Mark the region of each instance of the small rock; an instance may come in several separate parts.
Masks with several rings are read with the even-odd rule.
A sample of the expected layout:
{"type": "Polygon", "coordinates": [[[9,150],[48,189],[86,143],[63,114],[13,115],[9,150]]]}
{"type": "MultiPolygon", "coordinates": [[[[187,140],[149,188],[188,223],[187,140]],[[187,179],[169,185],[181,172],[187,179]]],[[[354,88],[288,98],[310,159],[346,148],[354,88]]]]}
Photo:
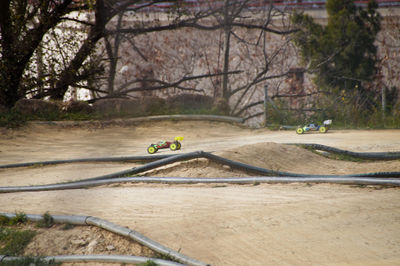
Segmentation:
{"type": "Polygon", "coordinates": [[[83,239],[73,239],[75,240],[71,240],[71,242],[73,245],[80,246],[85,246],[87,243],[87,241],[83,239]]]}
{"type": "Polygon", "coordinates": [[[106,248],[108,251],[112,251],[116,249],[115,248],[113,245],[110,245],[106,246],[106,248]]]}
{"type": "Polygon", "coordinates": [[[223,169],[226,170],[230,171],[231,169],[231,167],[227,165],[223,165],[223,169]]]}
{"type": "Polygon", "coordinates": [[[97,240],[94,240],[90,242],[87,248],[88,252],[91,253],[93,252],[95,248],[98,243],[97,240]]]}

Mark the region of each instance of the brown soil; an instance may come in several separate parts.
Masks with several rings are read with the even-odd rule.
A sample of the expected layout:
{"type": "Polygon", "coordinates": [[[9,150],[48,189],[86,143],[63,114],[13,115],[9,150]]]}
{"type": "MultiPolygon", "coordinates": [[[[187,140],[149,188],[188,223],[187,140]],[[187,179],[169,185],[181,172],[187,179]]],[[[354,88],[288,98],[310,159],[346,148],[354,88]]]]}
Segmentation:
{"type": "Polygon", "coordinates": [[[72,228],[68,228],[69,225],[54,225],[50,228],[39,228],[34,224],[29,223],[23,228],[35,231],[37,233],[35,237],[25,249],[25,255],[29,256],[74,255],[103,254],[135,255],[138,256],[153,256],[154,252],[147,248],[131,240],[94,226],[72,226],[72,228]]]}
{"type": "MultiPolygon", "coordinates": [[[[392,265],[400,263],[400,192],[398,188],[389,188],[318,184],[256,185],[175,185],[133,184],[60,191],[0,194],[0,212],[22,211],[26,213],[42,214],[48,211],[52,214],[92,215],[138,231],[154,240],[194,258],[215,265],[317,264],[344,265],[392,265]]],[[[36,125],[13,131],[3,130],[0,142],[0,164],[56,159],[113,156],[144,155],[147,145],[159,140],[171,140],[176,136],[185,136],[182,150],[175,153],[199,150],[212,151],[223,157],[266,168],[290,172],[316,174],[343,174],[382,171],[400,171],[400,161],[370,162],[348,162],[329,159],[294,146],[278,143],[318,143],[356,151],[400,151],[400,130],[332,130],[326,134],[307,134],[299,136],[292,131],[270,131],[265,129],[255,130],[222,123],[196,122],[161,122],[133,126],[91,127],[66,127],[43,125],[36,125]]],[[[138,164],[124,163],[88,163],[14,169],[4,169],[0,171],[0,186],[44,184],[96,176],[133,167],[138,164]]],[[[148,172],[147,175],[201,177],[248,176],[249,174],[202,159],[167,166],[148,172]]],[[[90,237],[81,238],[86,244],[82,249],[87,250],[89,243],[98,236],[90,237]]],[[[111,239],[109,243],[115,247],[124,242],[120,239],[111,239]]],[[[85,232],[95,230],[91,228],[77,232],[77,237],[85,232]]],[[[54,236],[43,236],[43,245],[54,236]]],[[[160,149],[159,154],[168,154],[173,152],[160,149]]],[[[67,248],[66,252],[73,253],[77,249],[67,248]]]]}

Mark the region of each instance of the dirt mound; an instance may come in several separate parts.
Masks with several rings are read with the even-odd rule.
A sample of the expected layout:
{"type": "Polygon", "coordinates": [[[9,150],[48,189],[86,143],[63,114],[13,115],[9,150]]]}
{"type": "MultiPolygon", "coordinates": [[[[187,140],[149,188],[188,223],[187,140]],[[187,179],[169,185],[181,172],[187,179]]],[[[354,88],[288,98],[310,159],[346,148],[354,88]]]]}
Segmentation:
{"type": "MultiPolygon", "coordinates": [[[[235,161],[259,167],[277,171],[306,174],[333,175],[353,174],[370,172],[393,171],[400,171],[400,161],[383,161],[353,162],[329,159],[323,156],[297,146],[280,144],[270,142],[247,145],[220,152],[215,153],[216,155],[235,161]]],[[[248,173],[215,163],[205,159],[196,159],[191,161],[173,164],[150,172],[146,175],[166,176],[195,177],[228,177],[249,176],[254,174],[248,173]]]]}
{"type": "Polygon", "coordinates": [[[93,226],[72,226],[72,228],[68,228],[64,225],[54,225],[50,228],[38,228],[33,224],[27,224],[25,229],[35,230],[37,234],[25,249],[25,255],[32,256],[76,255],[101,254],[135,255],[138,256],[154,256],[154,252],[148,248],[141,245],[134,241],[93,226]]]}

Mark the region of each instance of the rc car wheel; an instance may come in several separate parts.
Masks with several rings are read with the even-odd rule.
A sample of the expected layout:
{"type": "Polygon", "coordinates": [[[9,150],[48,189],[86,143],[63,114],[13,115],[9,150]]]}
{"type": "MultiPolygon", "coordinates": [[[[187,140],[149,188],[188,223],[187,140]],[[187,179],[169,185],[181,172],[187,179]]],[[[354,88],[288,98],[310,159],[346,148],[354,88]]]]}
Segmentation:
{"type": "Polygon", "coordinates": [[[174,151],[178,149],[178,145],[175,143],[171,143],[170,146],[170,150],[174,151]]]}
{"type": "Polygon", "coordinates": [[[326,133],[327,132],[327,128],[323,126],[322,125],[319,129],[319,132],[322,133],[326,133]]]}
{"type": "Polygon", "coordinates": [[[157,152],[158,149],[157,148],[153,146],[149,146],[147,149],[147,152],[150,154],[155,154],[153,153],[157,152]]]}
{"type": "Polygon", "coordinates": [[[299,134],[303,134],[304,133],[304,129],[300,127],[298,129],[297,127],[296,133],[299,134]]]}
{"type": "Polygon", "coordinates": [[[180,150],[181,148],[181,143],[177,141],[176,144],[177,142],[177,150],[180,150]]]}

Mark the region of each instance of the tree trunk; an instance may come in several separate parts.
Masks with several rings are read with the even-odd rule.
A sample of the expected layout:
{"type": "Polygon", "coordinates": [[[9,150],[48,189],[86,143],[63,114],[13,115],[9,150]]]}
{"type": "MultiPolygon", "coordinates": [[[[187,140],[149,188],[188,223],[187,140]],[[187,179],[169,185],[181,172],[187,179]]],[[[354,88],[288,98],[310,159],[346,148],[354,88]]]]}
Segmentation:
{"type": "Polygon", "coordinates": [[[224,59],[223,72],[222,93],[221,97],[227,101],[229,100],[229,93],[228,88],[229,78],[228,74],[229,70],[229,63],[230,47],[231,25],[231,20],[229,16],[229,0],[225,0],[224,3],[224,35],[225,39],[224,48],[224,59]]]}
{"type": "MultiPolygon", "coordinates": [[[[24,70],[24,67],[19,67],[15,64],[13,65],[9,64],[8,67],[3,70],[0,77],[1,81],[0,86],[1,86],[0,93],[0,103],[7,107],[8,109],[12,108],[15,104],[21,97],[18,89],[20,84],[20,79],[24,70]]],[[[9,63],[11,61],[4,58],[2,58],[3,64],[9,63]]]]}
{"type": "Polygon", "coordinates": [[[64,96],[68,89],[70,85],[74,85],[77,79],[77,75],[83,63],[91,53],[95,47],[97,43],[105,34],[104,30],[106,24],[110,18],[108,11],[104,4],[104,0],[97,0],[95,8],[95,24],[91,28],[89,32],[88,37],[70,63],[68,67],[64,70],[56,84],[55,88],[52,88],[50,92],[50,98],[54,100],[63,100],[64,96]]]}

